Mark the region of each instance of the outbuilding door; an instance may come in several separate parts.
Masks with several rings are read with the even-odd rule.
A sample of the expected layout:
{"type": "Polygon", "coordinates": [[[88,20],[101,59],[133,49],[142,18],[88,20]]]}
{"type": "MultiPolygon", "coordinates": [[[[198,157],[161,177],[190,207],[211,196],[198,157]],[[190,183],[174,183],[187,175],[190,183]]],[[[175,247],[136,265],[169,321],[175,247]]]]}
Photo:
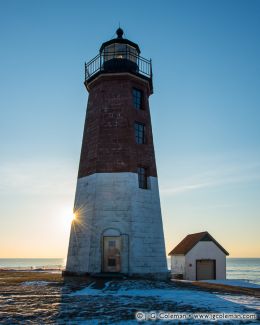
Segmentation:
{"type": "Polygon", "coordinates": [[[216,260],[211,260],[207,259],[203,260],[203,259],[201,260],[196,260],[196,280],[212,280],[216,279],[216,260]]]}
{"type": "Polygon", "coordinates": [[[121,244],[121,237],[119,236],[104,236],[103,239],[103,271],[106,272],[120,272],[121,270],[121,260],[120,256],[121,244]]]}

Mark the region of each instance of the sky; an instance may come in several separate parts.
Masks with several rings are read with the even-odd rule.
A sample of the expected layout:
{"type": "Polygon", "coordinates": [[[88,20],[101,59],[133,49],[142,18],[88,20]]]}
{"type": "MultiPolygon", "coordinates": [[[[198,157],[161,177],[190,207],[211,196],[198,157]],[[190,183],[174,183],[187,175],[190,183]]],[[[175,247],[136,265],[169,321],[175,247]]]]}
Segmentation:
{"type": "Polygon", "coordinates": [[[88,95],[83,83],[84,75],[84,63],[96,56],[102,43],[114,37],[119,24],[124,29],[125,37],[139,44],[142,57],[152,58],[154,79],[154,94],[150,97],[150,102],[166,247],[167,253],[188,234],[207,230],[233,257],[260,257],[260,59],[260,2],[256,0],[207,0],[123,1],[0,0],[0,208],[0,258],[66,257],[86,108],[88,95]]]}

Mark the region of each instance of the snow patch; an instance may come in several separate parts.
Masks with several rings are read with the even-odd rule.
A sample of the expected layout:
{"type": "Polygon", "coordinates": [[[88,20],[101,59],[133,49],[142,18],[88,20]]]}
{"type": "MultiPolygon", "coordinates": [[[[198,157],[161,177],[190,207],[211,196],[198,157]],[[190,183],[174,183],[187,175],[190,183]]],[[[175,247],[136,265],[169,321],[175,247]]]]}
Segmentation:
{"type": "Polygon", "coordinates": [[[44,281],[28,281],[24,282],[20,285],[25,286],[45,286],[51,283],[52,282],[44,281]]]}
{"type": "Polygon", "coordinates": [[[87,295],[91,296],[91,295],[95,296],[100,295],[102,294],[102,290],[94,289],[93,288],[94,284],[95,285],[95,282],[93,282],[89,284],[86,288],[82,289],[68,295],[74,296],[83,295],[87,295]]]}
{"type": "Polygon", "coordinates": [[[243,305],[249,308],[257,310],[260,310],[260,299],[255,297],[242,295],[227,295],[223,296],[218,296],[225,300],[241,305],[243,305]]]}
{"type": "Polygon", "coordinates": [[[111,290],[109,287],[109,283],[101,290],[93,289],[94,282],[87,287],[85,288],[70,294],[73,296],[101,296],[103,297],[108,296],[121,297],[125,302],[129,300],[130,305],[132,299],[139,299],[149,297],[153,297],[157,300],[159,299],[163,301],[171,301],[183,306],[188,305],[198,308],[218,312],[236,312],[238,313],[245,312],[245,308],[260,310],[260,300],[254,297],[243,295],[238,296],[229,294],[225,295],[216,294],[199,290],[194,290],[174,288],[167,288],[163,289],[159,288],[153,288],[141,289],[130,287],[123,285],[116,290],[111,290]]]}

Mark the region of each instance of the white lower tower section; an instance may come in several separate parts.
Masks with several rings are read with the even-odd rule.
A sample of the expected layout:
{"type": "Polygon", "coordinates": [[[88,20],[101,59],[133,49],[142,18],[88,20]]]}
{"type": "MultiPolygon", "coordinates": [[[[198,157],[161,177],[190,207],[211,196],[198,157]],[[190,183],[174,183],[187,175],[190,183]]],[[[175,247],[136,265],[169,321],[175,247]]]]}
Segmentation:
{"type": "Polygon", "coordinates": [[[159,278],[166,278],[168,273],[166,259],[164,238],[157,177],[148,177],[149,184],[148,189],[142,189],[138,187],[138,176],[136,173],[124,172],[122,173],[98,173],[78,179],[75,200],[74,210],[76,218],[72,225],[69,246],[66,271],[77,274],[88,273],[97,273],[104,272],[106,261],[106,252],[104,248],[104,237],[112,236],[108,238],[117,238],[121,241],[117,256],[117,262],[119,266],[118,272],[132,276],[139,276],[159,278]]]}

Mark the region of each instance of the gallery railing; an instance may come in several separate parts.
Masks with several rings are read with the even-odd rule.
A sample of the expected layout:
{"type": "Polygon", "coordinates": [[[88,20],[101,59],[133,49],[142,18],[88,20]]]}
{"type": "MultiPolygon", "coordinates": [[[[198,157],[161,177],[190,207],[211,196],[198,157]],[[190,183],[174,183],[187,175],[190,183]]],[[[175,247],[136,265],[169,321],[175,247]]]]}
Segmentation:
{"type": "Polygon", "coordinates": [[[132,52],[126,51],[118,51],[116,52],[111,52],[99,54],[86,64],[85,62],[85,81],[87,81],[97,73],[103,71],[107,71],[109,66],[111,69],[111,62],[115,68],[120,66],[122,73],[122,68],[126,67],[131,69],[131,71],[142,75],[147,78],[152,79],[152,64],[151,60],[148,60],[132,52]]]}

